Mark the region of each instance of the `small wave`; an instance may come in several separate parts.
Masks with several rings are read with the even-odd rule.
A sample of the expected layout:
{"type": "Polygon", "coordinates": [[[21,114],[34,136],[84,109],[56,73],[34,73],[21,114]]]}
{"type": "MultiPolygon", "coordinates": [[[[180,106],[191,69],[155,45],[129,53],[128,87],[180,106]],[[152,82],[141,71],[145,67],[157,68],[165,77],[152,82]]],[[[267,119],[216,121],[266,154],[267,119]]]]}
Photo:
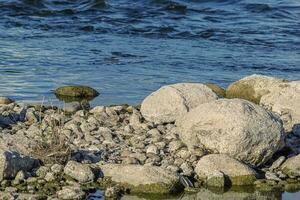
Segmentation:
{"type": "Polygon", "coordinates": [[[251,12],[258,13],[266,12],[271,11],[272,11],[272,8],[267,4],[247,4],[246,6],[245,4],[245,9],[251,12]]]}

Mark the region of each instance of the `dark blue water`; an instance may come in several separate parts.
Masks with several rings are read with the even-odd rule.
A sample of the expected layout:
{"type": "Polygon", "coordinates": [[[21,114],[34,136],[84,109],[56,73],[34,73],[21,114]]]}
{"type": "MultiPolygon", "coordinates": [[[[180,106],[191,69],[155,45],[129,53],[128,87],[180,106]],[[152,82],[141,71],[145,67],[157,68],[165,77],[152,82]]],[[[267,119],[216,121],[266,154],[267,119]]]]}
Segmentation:
{"type": "Polygon", "coordinates": [[[211,82],[226,86],[231,82],[243,76],[255,73],[271,75],[292,79],[300,79],[300,0],[196,0],[85,0],[0,0],[0,95],[5,95],[19,100],[38,101],[44,97],[52,98],[51,92],[55,87],[67,84],[82,84],[91,86],[100,91],[101,95],[94,100],[93,104],[138,103],[150,92],[165,84],[187,81],[206,82],[211,82]]]}

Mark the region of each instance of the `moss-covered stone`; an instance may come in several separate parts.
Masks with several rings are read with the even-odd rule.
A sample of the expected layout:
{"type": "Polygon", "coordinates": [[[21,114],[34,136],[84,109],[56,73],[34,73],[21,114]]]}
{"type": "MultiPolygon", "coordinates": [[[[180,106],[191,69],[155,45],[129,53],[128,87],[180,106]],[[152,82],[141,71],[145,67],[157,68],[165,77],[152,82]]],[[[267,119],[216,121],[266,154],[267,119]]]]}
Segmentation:
{"type": "Polygon", "coordinates": [[[105,177],[99,182],[105,187],[109,187],[113,186],[117,184],[124,187],[128,189],[133,193],[163,194],[172,194],[180,192],[183,190],[183,187],[179,180],[179,178],[174,174],[166,169],[154,166],[127,165],[110,164],[100,165],[100,167],[105,177]]]}
{"type": "Polygon", "coordinates": [[[93,98],[99,95],[99,92],[92,88],[87,86],[64,86],[56,89],[54,92],[57,97],[63,99],[72,99],[73,102],[74,99],[87,98],[93,98]]]}
{"type": "MultiPolygon", "coordinates": [[[[257,96],[254,95],[255,93],[254,89],[249,85],[241,83],[238,84],[234,85],[233,85],[226,90],[226,98],[238,98],[248,100],[257,104],[259,104],[262,94],[257,96]]],[[[267,94],[269,92],[267,92],[263,94],[267,94]]]]}
{"type": "Polygon", "coordinates": [[[219,96],[217,97],[224,98],[226,95],[226,90],[219,86],[215,84],[211,83],[207,83],[203,84],[206,85],[208,87],[214,92],[219,96]]]}
{"type": "Polygon", "coordinates": [[[265,95],[269,93],[275,88],[279,86],[279,84],[283,83],[284,81],[283,79],[279,79],[277,78],[260,75],[252,75],[243,78],[233,83],[227,88],[226,93],[226,97],[229,98],[239,98],[248,100],[257,104],[259,104],[262,96],[265,95]]]}

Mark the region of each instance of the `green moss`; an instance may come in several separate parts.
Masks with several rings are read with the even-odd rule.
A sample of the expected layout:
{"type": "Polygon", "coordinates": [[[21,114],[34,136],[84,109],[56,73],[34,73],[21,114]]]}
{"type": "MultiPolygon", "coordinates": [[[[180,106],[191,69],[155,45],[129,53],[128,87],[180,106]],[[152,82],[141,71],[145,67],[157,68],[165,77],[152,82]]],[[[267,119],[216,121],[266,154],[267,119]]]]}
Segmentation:
{"type": "Polygon", "coordinates": [[[205,85],[211,89],[212,91],[216,93],[218,97],[222,98],[226,96],[226,90],[215,84],[209,83],[204,83],[204,85],[205,85]]]}
{"type": "Polygon", "coordinates": [[[55,91],[54,90],[55,95],[60,98],[64,98],[66,99],[74,97],[75,98],[92,98],[98,96],[99,94],[96,90],[90,87],[86,86],[65,86],[57,88],[55,91]]]}
{"type": "Polygon", "coordinates": [[[243,175],[245,176],[240,176],[230,177],[231,183],[231,184],[236,186],[245,185],[245,186],[248,185],[253,185],[256,180],[256,177],[253,175],[243,175]]]}
{"type": "Polygon", "coordinates": [[[254,103],[259,104],[260,100],[262,96],[263,95],[257,95],[254,90],[252,86],[247,84],[241,83],[237,83],[235,84],[230,86],[226,91],[226,98],[238,98],[248,100],[254,103]]]}

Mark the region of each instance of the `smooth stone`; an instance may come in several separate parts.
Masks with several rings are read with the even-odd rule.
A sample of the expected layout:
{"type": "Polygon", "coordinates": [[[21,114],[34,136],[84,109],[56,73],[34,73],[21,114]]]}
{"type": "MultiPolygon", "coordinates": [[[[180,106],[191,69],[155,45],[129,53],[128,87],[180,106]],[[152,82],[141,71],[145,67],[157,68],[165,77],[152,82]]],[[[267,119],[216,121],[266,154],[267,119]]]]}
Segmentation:
{"type": "Polygon", "coordinates": [[[211,154],[200,158],[196,166],[195,171],[198,176],[200,180],[206,180],[209,175],[213,172],[216,171],[220,171],[226,175],[230,180],[232,185],[252,185],[256,179],[256,172],[248,166],[242,163],[237,160],[232,158],[227,155],[223,154],[211,154]]]}
{"type": "Polygon", "coordinates": [[[160,167],[152,166],[131,165],[109,164],[105,164],[100,166],[105,178],[109,178],[113,182],[130,189],[132,193],[155,193],[164,194],[175,193],[181,191],[181,185],[178,176],[166,169],[160,167]]]}
{"type": "Polygon", "coordinates": [[[282,122],[277,116],[257,105],[248,101],[240,99],[221,99],[207,103],[202,104],[185,115],[180,119],[176,121],[176,124],[181,131],[179,135],[181,140],[187,145],[191,152],[196,146],[214,153],[220,153],[227,154],[241,161],[254,166],[260,166],[269,160],[273,154],[283,147],[284,143],[284,134],[282,122]]]}
{"type": "Polygon", "coordinates": [[[226,93],[226,97],[229,98],[239,98],[251,101],[257,104],[259,104],[262,96],[267,94],[269,93],[280,84],[284,82],[284,81],[285,80],[272,77],[261,75],[253,74],[255,75],[248,76],[241,79],[233,83],[227,88],[226,93]]]}
{"type": "Polygon", "coordinates": [[[173,122],[179,117],[183,115],[192,109],[203,103],[209,102],[218,99],[217,95],[208,87],[202,84],[196,83],[179,83],[177,84],[164,86],[159,89],[148,96],[144,99],[141,105],[141,112],[144,118],[149,121],[158,124],[173,122]]]}

